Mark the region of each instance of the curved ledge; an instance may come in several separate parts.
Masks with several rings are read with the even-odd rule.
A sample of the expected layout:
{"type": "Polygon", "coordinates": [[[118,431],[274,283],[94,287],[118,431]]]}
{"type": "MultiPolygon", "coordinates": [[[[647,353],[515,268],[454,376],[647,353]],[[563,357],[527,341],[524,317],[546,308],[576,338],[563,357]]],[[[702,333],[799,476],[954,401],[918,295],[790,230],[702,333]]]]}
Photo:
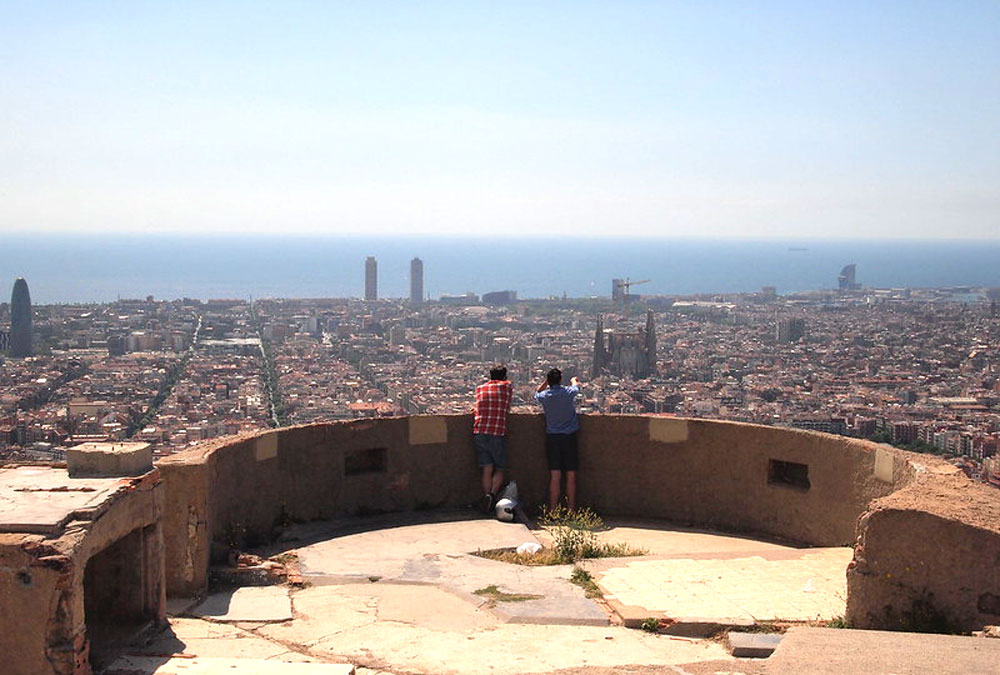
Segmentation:
{"type": "MultiPolygon", "coordinates": [[[[1000,517],[1000,492],[972,482],[944,461],[865,441],[812,432],[729,422],[637,416],[590,415],[582,418],[579,499],[603,514],[667,519],[680,524],[781,538],[809,545],[857,545],[848,574],[848,620],[861,627],[904,627],[915,602],[933,603],[963,631],[994,622],[1000,613],[1000,517]],[[948,544],[948,555],[939,555],[938,542],[948,544]]],[[[168,593],[185,596],[204,589],[212,541],[267,541],[278,522],[469,505],[478,499],[478,474],[471,442],[471,415],[455,415],[359,420],[298,426],[207,442],[158,462],[167,489],[164,528],[168,593]]],[[[512,473],[527,504],[542,503],[547,485],[543,421],[540,415],[511,415],[507,445],[512,473]]]]}

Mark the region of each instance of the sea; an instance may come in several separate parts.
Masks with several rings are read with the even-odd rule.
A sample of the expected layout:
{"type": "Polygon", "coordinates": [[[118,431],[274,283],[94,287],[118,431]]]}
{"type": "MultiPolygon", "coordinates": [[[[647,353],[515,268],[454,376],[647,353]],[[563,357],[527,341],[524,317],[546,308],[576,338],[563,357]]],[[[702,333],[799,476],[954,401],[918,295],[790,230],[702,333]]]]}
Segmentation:
{"type": "Polygon", "coordinates": [[[420,257],[424,264],[424,294],[434,299],[441,296],[514,289],[521,298],[610,296],[613,277],[644,283],[633,286],[633,293],[675,295],[751,292],[773,285],[779,294],[835,288],[841,268],[852,263],[857,266],[856,281],[866,287],[1000,287],[1000,240],[784,240],[459,237],[372,237],[225,235],[5,235],[0,256],[0,281],[26,277],[34,304],[107,302],[122,298],[280,298],[362,297],[366,256],[377,257],[379,297],[409,297],[410,259],[420,257]]]}

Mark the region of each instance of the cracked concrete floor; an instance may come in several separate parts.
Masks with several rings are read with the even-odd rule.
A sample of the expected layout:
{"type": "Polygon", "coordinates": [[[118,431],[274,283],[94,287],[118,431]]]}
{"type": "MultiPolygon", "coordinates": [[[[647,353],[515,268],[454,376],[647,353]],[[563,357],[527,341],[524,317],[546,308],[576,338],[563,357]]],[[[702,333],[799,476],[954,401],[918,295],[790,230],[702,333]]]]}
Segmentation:
{"type": "Polygon", "coordinates": [[[175,654],[248,659],[294,664],[354,664],[363,675],[425,673],[583,673],[622,672],[632,663],[634,672],[693,672],[686,663],[709,662],[726,663],[725,673],[756,673],[728,655],[719,643],[654,635],[617,626],[532,625],[503,623],[495,614],[433,586],[420,584],[350,583],[291,590],[293,617],[290,621],[221,623],[209,618],[171,617],[170,628],[130,655],[161,656],[175,654]]]}
{"type": "MultiPolygon", "coordinates": [[[[522,673],[582,674],[671,672],[684,674],[723,673],[754,675],[760,672],[760,663],[731,657],[720,642],[646,633],[611,623],[612,616],[568,581],[571,566],[533,568],[513,566],[469,555],[475,550],[505,547],[536,540],[537,531],[488,519],[452,520],[406,524],[395,521],[364,523],[315,523],[300,528],[296,539],[267,554],[296,550],[307,588],[242,588],[228,597],[210,597],[199,607],[173,607],[180,615],[170,619],[170,629],[131,653],[182,658],[236,657],[279,666],[353,664],[362,675],[522,673]],[[538,597],[524,602],[497,602],[495,607],[474,591],[495,584],[502,592],[538,597]],[[249,620],[270,616],[271,621],[249,620]]],[[[691,556],[711,558],[735,556],[748,548],[748,540],[643,526],[611,533],[649,550],[648,559],[691,556]],[[716,537],[734,550],[722,550],[716,537]]],[[[608,560],[600,573],[624,567],[643,558],[608,560]]],[[[757,542],[767,556],[774,545],[757,542]]]]}

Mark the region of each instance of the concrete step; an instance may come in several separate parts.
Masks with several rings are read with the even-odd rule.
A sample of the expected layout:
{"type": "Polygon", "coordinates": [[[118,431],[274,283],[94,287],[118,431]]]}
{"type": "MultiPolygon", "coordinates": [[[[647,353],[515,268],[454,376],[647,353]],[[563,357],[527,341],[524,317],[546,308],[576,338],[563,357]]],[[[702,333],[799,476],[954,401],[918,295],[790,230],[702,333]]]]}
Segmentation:
{"type": "Polygon", "coordinates": [[[730,652],[734,657],[767,658],[774,652],[781,640],[781,634],[771,633],[754,633],[731,631],[727,636],[730,652]]]}
{"type": "Polygon", "coordinates": [[[970,673],[1000,673],[1000,639],[946,635],[843,629],[792,627],[785,634],[772,656],[763,662],[766,675],[797,675],[804,672],[813,675],[842,675],[846,673],[863,673],[867,675],[963,675],[970,673]]]}

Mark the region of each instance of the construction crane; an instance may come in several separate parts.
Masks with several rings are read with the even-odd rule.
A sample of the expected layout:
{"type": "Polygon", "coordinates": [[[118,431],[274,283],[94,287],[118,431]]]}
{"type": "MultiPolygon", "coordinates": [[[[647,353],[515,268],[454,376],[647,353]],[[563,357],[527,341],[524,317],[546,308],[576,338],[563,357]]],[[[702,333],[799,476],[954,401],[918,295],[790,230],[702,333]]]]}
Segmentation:
{"type": "Polygon", "coordinates": [[[650,279],[646,279],[632,282],[628,277],[623,281],[617,281],[617,287],[622,289],[621,300],[625,309],[627,309],[631,298],[630,289],[633,286],[650,282],[650,279]]]}

